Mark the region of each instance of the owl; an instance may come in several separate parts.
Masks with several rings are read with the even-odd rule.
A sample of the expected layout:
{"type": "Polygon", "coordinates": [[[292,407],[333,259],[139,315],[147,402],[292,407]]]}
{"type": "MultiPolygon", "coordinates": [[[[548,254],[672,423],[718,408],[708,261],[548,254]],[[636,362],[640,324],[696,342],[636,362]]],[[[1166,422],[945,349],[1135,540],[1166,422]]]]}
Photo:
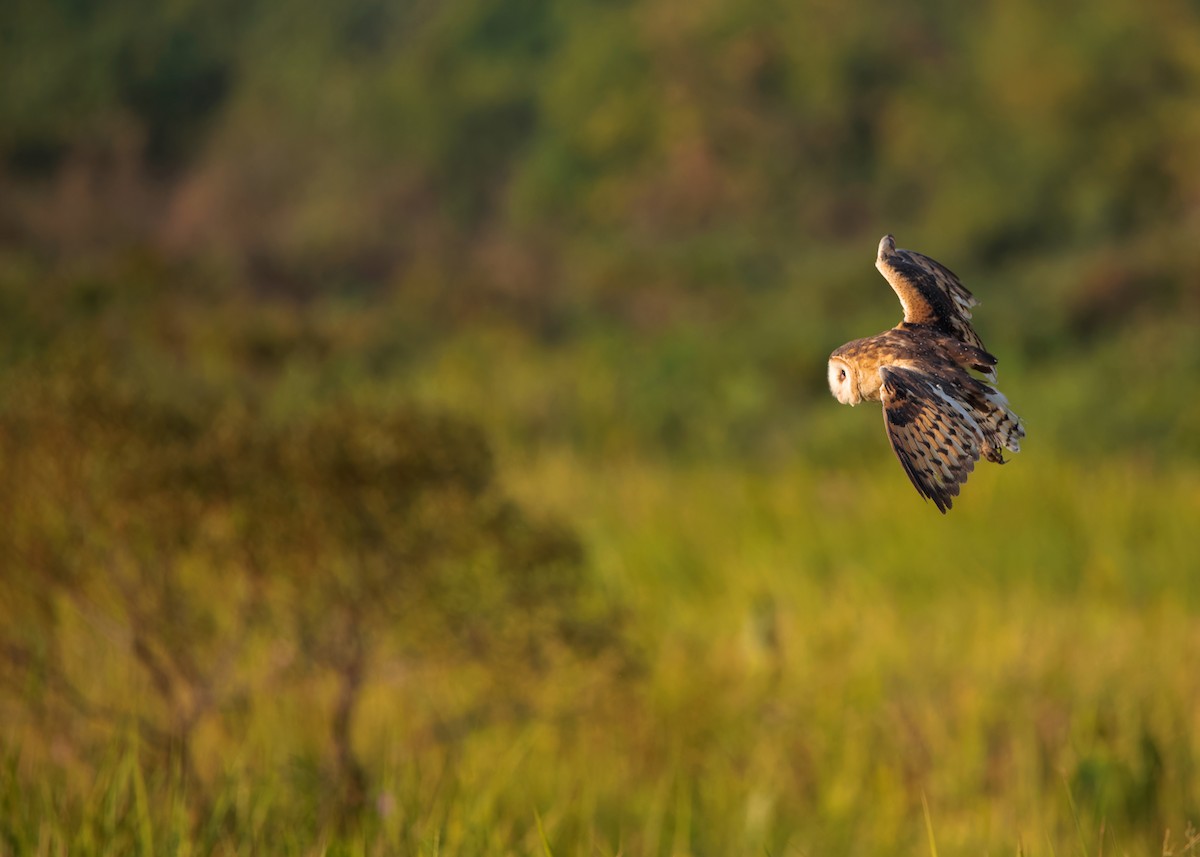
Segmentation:
{"type": "Polygon", "coordinates": [[[832,352],[827,368],[830,390],[840,403],[854,405],[866,400],[882,402],[886,430],[893,449],[914,487],[944,514],[979,459],[1004,464],[1003,449],[1017,452],[1025,433],[1020,418],[1012,411],[1004,395],[995,388],[997,358],[988,352],[970,323],[971,309],[978,303],[953,272],[929,257],[896,247],[892,234],[881,239],[875,264],[900,299],[905,317],[896,327],[878,335],[849,342],[832,352]]]}

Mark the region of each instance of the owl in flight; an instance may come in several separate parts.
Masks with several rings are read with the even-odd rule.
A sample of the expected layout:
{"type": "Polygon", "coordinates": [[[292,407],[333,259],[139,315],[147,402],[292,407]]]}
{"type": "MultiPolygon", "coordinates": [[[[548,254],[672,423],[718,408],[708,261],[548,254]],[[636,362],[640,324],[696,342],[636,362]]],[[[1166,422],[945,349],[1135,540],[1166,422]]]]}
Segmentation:
{"type": "Polygon", "coordinates": [[[1017,452],[1025,430],[1005,398],[994,386],[996,358],[988,352],[970,323],[971,309],[978,303],[953,272],[929,257],[896,247],[892,234],[881,239],[875,264],[900,299],[904,312],[903,321],[885,333],[847,343],[833,352],[828,362],[828,380],[833,395],[843,404],[855,405],[865,400],[881,401],[889,440],[907,475],[921,495],[932,500],[944,515],[979,458],[1003,464],[1002,449],[1017,452]],[[971,373],[978,372],[989,384],[971,373]]]}

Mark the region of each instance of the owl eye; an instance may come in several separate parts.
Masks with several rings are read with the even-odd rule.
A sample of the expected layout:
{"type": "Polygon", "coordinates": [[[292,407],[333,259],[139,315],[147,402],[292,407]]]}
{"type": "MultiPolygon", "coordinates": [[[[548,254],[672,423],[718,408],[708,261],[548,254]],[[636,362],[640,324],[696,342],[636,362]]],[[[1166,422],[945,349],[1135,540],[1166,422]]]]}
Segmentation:
{"type": "Polygon", "coordinates": [[[844,368],[839,370],[838,375],[838,381],[844,381],[846,377],[846,372],[844,368]]]}

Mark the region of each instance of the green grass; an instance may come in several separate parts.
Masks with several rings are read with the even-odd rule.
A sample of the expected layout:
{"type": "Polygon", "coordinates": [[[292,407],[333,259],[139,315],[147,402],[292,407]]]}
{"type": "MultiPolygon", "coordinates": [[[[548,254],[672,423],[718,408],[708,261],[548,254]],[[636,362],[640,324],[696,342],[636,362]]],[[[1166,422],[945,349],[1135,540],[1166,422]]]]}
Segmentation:
{"type": "Polygon", "coordinates": [[[933,854],[932,835],[942,854],[1159,854],[1168,829],[1177,838],[1196,817],[1200,744],[1200,627],[1195,620],[1197,561],[1191,548],[1200,472],[1061,466],[1035,454],[975,474],[959,507],[946,519],[916,499],[895,466],[876,474],[792,466],[758,474],[729,464],[685,467],[629,458],[599,470],[562,449],[540,451],[509,469],[507,482],[526,503],[567,514],[580,525],[603,586],[627,596],[640,667],[621,676],[597,667],[553,670],[529,688],[527,709],[448,737],[436,735],[438,720],[453,710],[461,676],[421,674],[383,680],[369,694],[356,735],[377,778],[372,810],[359,830],[343,834],[321,821],[321,772],[295,755],[310,731],[301,714],[265,703],[254,708],[247,733],[206,738],[208,791],[203,801],[179,780],[139,764],[136,740],[122,737],[94,780],[9,724],[3,728],[10,773],[4,788],[4,834],[12,853],[240,853],[603,854],[933,854]]]}

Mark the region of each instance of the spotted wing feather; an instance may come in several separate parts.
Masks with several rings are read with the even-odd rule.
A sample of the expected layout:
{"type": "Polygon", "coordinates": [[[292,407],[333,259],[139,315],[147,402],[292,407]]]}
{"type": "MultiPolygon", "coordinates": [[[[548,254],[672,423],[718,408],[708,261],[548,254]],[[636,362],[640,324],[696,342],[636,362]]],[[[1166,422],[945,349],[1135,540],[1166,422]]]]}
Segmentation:
{"type": "Polygon", "coordinates": [[[971,309],[979,303],[954,273],[937,261],[913,251],[896,248],[893,236],[885,235],[878,248],[876,266],[900,299],[904,312],[904,323],[927,325],[951,334],[963,342],[986,353],[982,341],[971,325],[971,309]]]}
{"type": "Polygon", "coordinates": [[[936,377],[911,369],[884,366],[880,371],[883,379],[881,394],[886,427],[891,445],[905,471],[920,494],[934,502],[943,514],[947,511],[979,459],[986,444],[984,431],[968,407],[948,392],[936,377]]]}

